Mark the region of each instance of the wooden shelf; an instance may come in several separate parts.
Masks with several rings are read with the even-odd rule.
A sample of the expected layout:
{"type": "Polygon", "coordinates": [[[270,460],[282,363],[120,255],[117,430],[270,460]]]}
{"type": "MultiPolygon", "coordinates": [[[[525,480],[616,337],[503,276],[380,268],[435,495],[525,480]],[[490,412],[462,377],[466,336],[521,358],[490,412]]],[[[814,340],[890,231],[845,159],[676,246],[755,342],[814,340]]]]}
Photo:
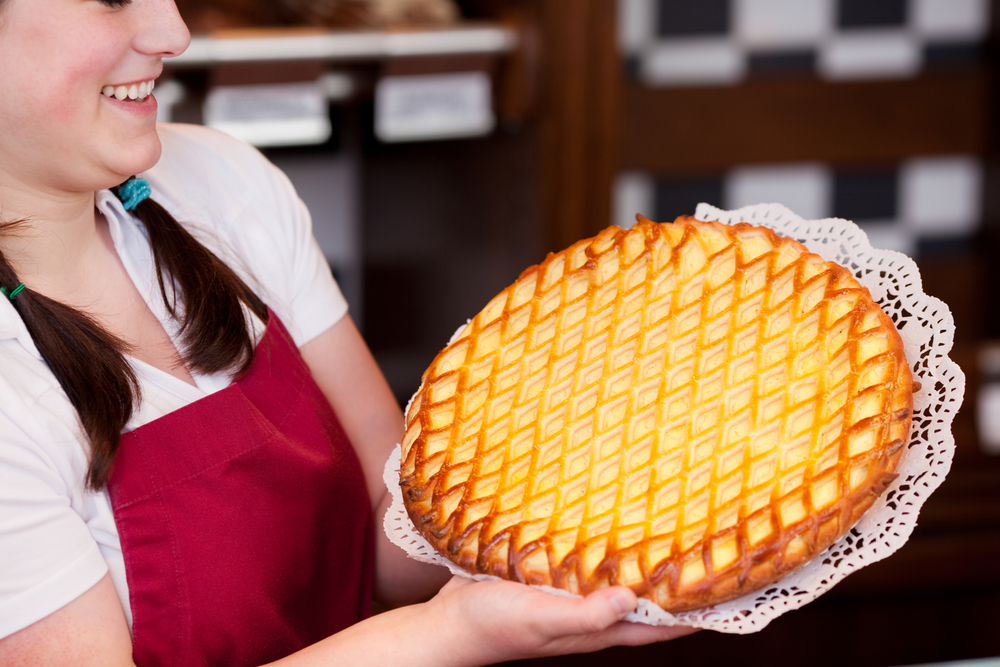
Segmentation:
{"type": "Polygon", "coordinates": [[[518,42],[515,31],[497,24],[471,23],[449,28],[414,30],[367,31],[331,31],[308,28],[296,29],[283,28],[221,31],[192,38],[189,48],[181,55],[166,62],[169,67],[202,67],[220,63],[264,62],[299,60],[350,61],[471,54],[500,55],[512,51],[518,42]]]}

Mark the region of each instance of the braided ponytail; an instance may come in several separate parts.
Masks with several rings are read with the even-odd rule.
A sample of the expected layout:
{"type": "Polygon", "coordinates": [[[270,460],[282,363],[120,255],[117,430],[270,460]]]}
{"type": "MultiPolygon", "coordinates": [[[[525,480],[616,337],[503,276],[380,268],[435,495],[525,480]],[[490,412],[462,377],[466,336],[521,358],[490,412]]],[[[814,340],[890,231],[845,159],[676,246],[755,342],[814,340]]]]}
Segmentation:
{"type": "MultiPolygon", "coordinates": [[[[160,289],[170,315],[180,323],[181,358],[190,369],[205,374],[234,369],[237,378],[246,372],[254,360],[254,346],[241,303],[263,321],[267,319],[266,306],[235,273],[189,233],[162,206],[148,198],[137,205],[134,212],[147,229],[160,289]]],[[[94,491],[106,486],[122,432],[141,398],[139,382],[125,355],[131,351],[125,341],[104,330],[93,317],[24,287],[11,301],[36,345],[76,409],[92,447],[85,485],[94,491]]],[[[21,282],[0,250],[0,283],[11,295],[21,282]]],[[[0,226],[0,230],[12,228],[17,222],[0,226]]]]}

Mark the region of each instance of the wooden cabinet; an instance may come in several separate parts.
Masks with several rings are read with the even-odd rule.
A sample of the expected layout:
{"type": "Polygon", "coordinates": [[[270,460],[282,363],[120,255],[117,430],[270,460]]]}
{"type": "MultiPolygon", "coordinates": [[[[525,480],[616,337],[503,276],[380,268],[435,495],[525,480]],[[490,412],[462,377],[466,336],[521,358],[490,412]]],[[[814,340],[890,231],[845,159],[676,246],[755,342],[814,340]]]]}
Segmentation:
{"type": "MultiPolygon", "coordinates": [[[[463,0],[466,17],[510,30],[517,37],[512,47],[490,60],[499,128],[487,138],[388,145],[373,139],[370,99],[362,95],[343,105],[341,142],[356,157],[360,242],[362,323],[367,338],[401,402],[416,389],[420,374],[453,332],[528,265],[610,224],[614,179],[626,169],[667,177],[720,173],[737,165],[813,161],[841,167],[877,167],[924,155],[972,154],[985,165],[983,221],[974,243],[956,251],[919,258],[925,291],[946,300],[956,317],[956,345],[952,356],[968,374],[967,400],[954,425],[958,451],[950,477],[926,504],[913,539],[898,553],[855,574],[817,602],[780,618],[759,634],[742,637],[703,633],[666,644],[531,662],[540,665],[603,665],[622,660],[660,664],[831,665],[885,666],[1000,655],[996,623],[1000,600],[1000,458],[982,453],[976,434],[977,352],[988,340],[1000,338],[1000,228],[996,41],[992,37],[979,61],[887,81],[828,81],[807,74],[748,78],[732,85],[651,88],[628,76],[616,42],[616,0],[463,0]]],[[[367,63],[368,73],[455,66],[427,56],[367,63]]]]}

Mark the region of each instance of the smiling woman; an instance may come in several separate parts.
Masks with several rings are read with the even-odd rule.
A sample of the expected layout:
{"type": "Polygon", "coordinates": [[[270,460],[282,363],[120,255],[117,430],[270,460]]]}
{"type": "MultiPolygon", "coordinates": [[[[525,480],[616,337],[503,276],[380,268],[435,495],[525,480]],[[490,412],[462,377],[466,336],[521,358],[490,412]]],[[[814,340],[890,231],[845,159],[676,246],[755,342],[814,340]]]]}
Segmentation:
{"type": "Polygon", "coordinates": [[[163,58],[180,54],[187,46],[190,37],[171,1],[156,0],[139,3],[87,1],[71,3],[58,0],[4,0],[0,56],[5,64],[1,79],[0,112],[7,124],[0,150],[21,152],[16,175],[3,166],[5,186],[10,178],[53,189],[60,182],[81,191],[95,191],[121,182],[124,178],[149,168],[159,157],[160,146],[155,131],[156,105],[154,97],[137,104],[121,105],[100,94],[105,87],[129,87],[160,76],[163,58]]]}
{"type": "Polygon", "coordinates": [[[155,82],[164,59],[183,52],[190,37],[171,0],[0,0],[0,295],[0,646],[0,664],[143,665],[222,665],[355,663],[465,665],[668,639],[685,631],[620,623],[637,601],[627,588],[608,588],[576,601],[558,598],[509,582],[451,582],[431,599],[366,619],[371,596],[391,605],[426,599],[447,579],[445,571],[410,561],[375,528],[390,499],[381,481],[382,466],[402,432],[402,415],[362,339],[311,233],[309,215],[284,176],[251,147],[205,128],[156,124],[155,82]]]}

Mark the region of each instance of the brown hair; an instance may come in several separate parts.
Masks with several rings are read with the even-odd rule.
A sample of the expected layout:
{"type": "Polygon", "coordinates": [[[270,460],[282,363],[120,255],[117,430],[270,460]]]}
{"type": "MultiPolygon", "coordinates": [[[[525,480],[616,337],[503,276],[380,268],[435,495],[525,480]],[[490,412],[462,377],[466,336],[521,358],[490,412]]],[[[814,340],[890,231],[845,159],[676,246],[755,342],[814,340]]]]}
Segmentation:
{"type": "MultiPolygon", "coordinates": [[[[263,303],[235,273],[189,233],[164,208],[149,198],[135,207],[135,214],[147,229],[160,289],[170,315],[180,323],[181,358],[192,370],[206,374],[235,369],[236,378],[246,372],[253,361],[254,345],[241,304],[245,305],[264,322],[268,313],[263,303]]],[[[130,420],[135,405],[141,399],[137,377],[124,355],[129,352],[128,344],[103,329],[91,316],[48,298],[26,287],[11,301],[44,358],[77,411],[92,447],[86,479],[87,487],[95,491],[106,485],[119,444],[120,434],[130,420]]],[[[0,283],[10,295],[21,282],[0,251],[0,283]]],[[[1,231],[19,223],[0,225],[1,231]]]]}

